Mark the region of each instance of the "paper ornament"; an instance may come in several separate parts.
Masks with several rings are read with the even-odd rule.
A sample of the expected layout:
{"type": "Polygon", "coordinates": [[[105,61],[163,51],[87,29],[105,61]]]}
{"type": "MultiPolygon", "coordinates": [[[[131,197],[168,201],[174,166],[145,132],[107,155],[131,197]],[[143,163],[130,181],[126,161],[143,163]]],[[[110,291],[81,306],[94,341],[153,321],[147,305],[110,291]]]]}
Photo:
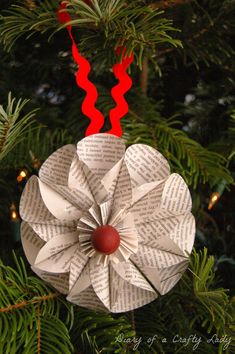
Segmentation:
{"type": "Polygon", "coordinates": [[[191,212],[191,197],[187,186],[179,174],[170,174],[170,168],[165,158],[152,147],[141,144],[132,145],[125,150],[125,145],[122,139],[110,134],[95,134],[85,138],[77,144],[77,148],[73,145],[64,146],[52,154],[40,168],[39,177],[33,176],[29,179],[23,192],[20,204],[20,213],[23,220],[21,230],[22,243],[26,255],[35,273],[62,293],[67,295],[69,301],[84,307],[115,312],[124,312],[140,307],[167,293],[180,279],[188,264],[188,258],[193,246],[195,231],[195,222],[191,212]]]}

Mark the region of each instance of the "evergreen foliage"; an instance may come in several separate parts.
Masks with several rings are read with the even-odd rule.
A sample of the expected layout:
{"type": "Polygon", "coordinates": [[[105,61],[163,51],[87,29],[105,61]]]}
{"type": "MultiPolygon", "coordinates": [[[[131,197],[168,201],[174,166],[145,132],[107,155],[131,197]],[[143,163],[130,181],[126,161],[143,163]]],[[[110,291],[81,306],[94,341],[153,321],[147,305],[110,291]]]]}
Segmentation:
{"type": "Polygon", "coordinates": [[[1,305],[0,314],[0,330],[1,334],[0,345],[1,352],[6,354],[23,353],[27,354],[36,353],[71,353],[73,348],[69,336],[66,324],[71,323],[71,310],[69,305],[64,301],[53,291],[37,278],[28,275],[24,264],[22,260],[15,257],[15,268],[5,266],[1,262],[0,269],[0,301],[1,305]],[[67,309],[65,322],[60,319],[62,310],[62,306],[67,309]]]}
{"type": "Polygon", "coordinates": [[[235,336],[233,336],[235,303],[226,290],[221,288],[216,288],[216,281],[213,269],[214,263],[214,256],[208,257],[206,248],[198,253],[194,250],[191,256],[189,269],[175,288],[168,294],[133,312],[122,315],[114,315],[83,309],[69,303],[58,293],[28,271],[22,259],[14,256],[15,265],[11,267],[0,263],[0,324],[1,332],[0,347],[2,352],[7,354],[46,353],[51,354],[58,353],[129,353],[133,352],[138,353],[171,353],[173,342],[175,350],[184,353],[191,353],[196,343],[190,342],[185,346],[177,340],[179,336],[186,337],[192,333],[202,340],[197,346],[201,353],[216,353],[218,346],[218,352],[226,352],[226,342],[209,345],[208,341],[212,338],[221,338],[226,336],[230,339],[229,350],[235,349],[235,336]]]}
{"type": "MultiPolygon", "coordinates": [[[[198,253],[195,250],[191,256],[189,269],[178,284],[169,294],[162,297],[154,303],[135,311],[136,330],[139,335],[146,339],[157,334],[158,340],[154,341],[150,349],[147,340],[143,341],[143,349],[140,353],[171,353],[173,348],[175,353],[191,353],[194,351],[200,353],[211,353],[222,352],[224,343],[219,344],[219,349],[207,342],[216,334],[219,338],[234,331],[234,299],[230,298],[225,289],[215,287],[215,280],[213,268],[214,264],[214,256],[208,257],[206,248],[198,253]],[[196,347],[196,342],[183,343],[179,341],[179,338],[187,338],[191,335],[201,339],[200,344],[196,347]],[[174,345],[172,344],[175,339],[174,345]]],[[[230,343],[229,350],[232,350],[234,344],[230,343]]]]}
{"type": "MultiPolygon", "coordinates": [[[[161,17],[162,11],[146,6],[144,1],[126,2],[123,0],[105,0],[101,2],[94,0],[92,6],[81,0],[66,1],[70,13],[77,17],[69,23],[75,27],[83,28],[82,37],[80,40],[80,47],[88,54],[98,50],[98,58],[101,60],[99,56],[99,47],[97,47],[97,37],[102,42],[101,49],[103,53],[102,57],[103,61],[107,55],[107,51],[111,53],[111,49],[124,45],[128,53],[135,51],[138,65],[141,65],[143,52],[145,48],[154,50],[159,43],[168,43],[175,46],[180,45],[180,41],[171,37],[170,32],[176,30],[172,25],[172,20],[161,17]]],[[[58,1],[50,0],[45,2],[40,6],[32,6],[28,8],[24,5],[12,5],[12,9],[7,12],[7,16],[3,17],[3,22],[0,28],[2,34],[2,38],[5,48],[9,50],[19,37],[26,34],[30,36],[38,31],[43,33],[48,30],[56,29],[59,27],[57,17],[58,5],[58,1]]],[[[64,25],[60,27],[64,28],[64,25]]]]}
{"type": "Polygon", "coordinates": [[[183,123],[175,116],[165,119],[159,111],[159,105],[153,105],[145,98],[138,97],[136,107],[130,110],[129,119],[125,119],[124,126],[127,140],[131,143],[135,143],[139,142],[154,146],[167,158],[172,167],[172,170],[179,173],[184,177],[188,184],[195,188],[201,183],[209,182],[212,187],[216,184],[223,179],[232,184],[233,180],[229,171],[226,167],[226,158],[219,154],[203,147],[197,142],[189,137],[182,129],[183,123]],[[143,112],[147,104],[149,108],[148,112],[143,112]]]}
{"type": "Polygon", "coordinates": [[[15,98],[11,99],[11,94],[9,94],[8,99],[8,103],[6,109],[4,110],[3,106],[0,106],[0,161],[21,141],[24,135],[29,129],[33,123],[33,119],[32,119],[35,115],[35,110],[30,112],[24,116],[19,119],[19,118],[24,107],[28,102],[28,100],[19,99],[17,103],[15,98]]]}
{"type": "MultiPolygon", "coordinates": [[[[14,263],[10,266],[12,249],[16,249],[17,254],[22,254],[20,243],[16,241],[20,220],[12,221],[9,216],[12,203],[18,205],[25,181],[17,182],[16,178],[21,168],[26,168],[29,174],[37,173],[39,165],[55,150],[63,145],[76,142],[84,136],[88,121],[81,113],[81,104],[85,94],[76,88],[74,74],[77,68],[71,57],[71,44],[64,27],[58,23],[57,12],[60,2],[56,0],[4,0],[0,10],[0,185],[0,257],[2,261],[0,265],[0,353],[8,354],[101,353],[157,353],[224,353],[229,354],[235,352],[234,320],[235,316],[234,296],[235,203],[234,199],[235,113],[234,39],[235,0],[171,0],[167,1],[135,0],[127,2],[123,0],[67,0],[68,10],[72,18],[73,31],[79,48],[92,64],[91,80],[98,87],[99,95],[97,106],[107,116],[114,104],[110,97],[110,90],[116,83],[110,71],[111,65],[118,60],[113,52],[118,45],[124,44],[128,51],[134,51],[135,61],[131,68],[133,88],[126,96],[130,106],[129,114],[122,121],[124,136],[127,144],[142,142],[157,148],[168,160],[173,171],[182,175],[191,188],[193,199],[193,212],[197,220],[196,248],[190,258],[190,265],[180,282],[167,294],[148,305],[129,313],[115,315],[91,311],[68,303],[63,297],[27,269],[27,263],[18,256],[14,257],[14,263]],[[211,192],[220,190],[221,196],[219,203],[210,211],[206,210],[211,192]],[[201,340],[198,346],[191,340],[184,342],[193,335],[201,340]]],[[[109,130],[109,123],[107,119],[103,131],[109,130]]]]}
{"type": "Polygon", "coordinates": [[[19,165],[19,160],[21,161],[21,165],[26,167],[33,172],[32,161],[33,157],[38,156],[44,161],[57,147],[62,146],[64,141],[69,144],[74,142],[72,137],[68,133],[66,130],[59,129],[59,128],[52,132],[48,131],[45,126],[39,125],[34,127],[34,129],[30,129],[26,132],[22,141],[18,141],[17,150],[17,156],[14,151],[8,154],[7,160],[3,161],[0,165],[0,169],[5,169],[10,166],[14,167],[15,165],[16,169],[19,165]],[[42,145],[42,140],[44,142],[42,145]],[[27,154],[24,152],[27,151],[27,154]]]}

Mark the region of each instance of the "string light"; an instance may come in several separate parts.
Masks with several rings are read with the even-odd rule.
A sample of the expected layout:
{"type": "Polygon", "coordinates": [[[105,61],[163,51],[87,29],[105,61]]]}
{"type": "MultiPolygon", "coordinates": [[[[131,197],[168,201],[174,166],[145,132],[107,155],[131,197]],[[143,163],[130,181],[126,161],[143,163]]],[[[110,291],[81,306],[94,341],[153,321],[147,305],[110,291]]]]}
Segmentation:
{"type": "Polygon", "coordinates": [[[25,178],[27,174],[26,173],[23,169],[20,173],[20,176],[23,178],[25,178]]]}
{"type": "Polygon", "coordinates": [[[11,213],[10,216],[12,221],[18,221],[19,219],[19,215],[17,211],[15,203],[12,203],[10,209],[11,213]]]}
{"type": "Polygon", "coordinates": [[[226,180],[222,180],[217,186],[215,191],[211,194],[208,206],[208,210],[211,210],[213,207],[218,201],[222,195],[224,191],[227,184],[227,182],[226,180]]]}
{"type": "Polygon", "coordinates": [[[14,221],[15,220],[19,217],[17,217],[17,213],[14,211],[12,211],[11,217],[14,221]]]}
{"type": "MultiPolygon", "coordinates": [[[[224,179],[220,181],[220,182],[217,186],[215,190],[212,194],[210,198],[208,206],[208,210],[211,210],[216,203],[217,203],[219,199],[222,195],[225,189],[228,182],[224,179]]],[[[235,151],[232,151],[227,160],[227,162],[226,167],[229,168],[229,165],[232,160],[233,159],[235,155],[235,151]]]]}
{"type": "Polygon", "coordinates": [[[11,221],[10,223],[11,231],[11,235],[13,243],[18,244],[20,241],[20,217],[16,207],[16,204],[13,202],[10,207],[10,217],[11,221]]]}
{"type": "Polygon", "coordinates": [[[17,177],[17,181],[20,183],[21,182],[26,178],[27,178],[28,174],[28,171],[26,169],[22,169],[19,173],[17,177]]]}
{"type": "Polygon", "coordinates": [[[220,197],[220,196],[219,192],[213,192],[210,198],[210,200],[208,206],[208,210],[211,210],[213,207],[218,201],[220,197]]]}

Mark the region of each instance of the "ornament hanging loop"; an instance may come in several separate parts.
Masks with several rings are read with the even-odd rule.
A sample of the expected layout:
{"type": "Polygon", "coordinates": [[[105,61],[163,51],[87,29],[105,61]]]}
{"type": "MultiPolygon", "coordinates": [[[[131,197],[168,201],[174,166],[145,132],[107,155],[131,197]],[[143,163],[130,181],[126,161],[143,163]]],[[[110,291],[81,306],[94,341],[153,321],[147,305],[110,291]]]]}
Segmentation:
{"type": "MultiPolygon", "coordinates": [[[[72,27],[69,23],[73,20],[72,19],[67,11],[67,5],[66,1],[62,1],[57,14],[59,22],[64,25],[68,23],[66,27],[72,42],[72,53],[74,61],[78,64],[78,69],[76,75],[76,84],[85,91],[86,95],[82,104],[82,112],[90,119],[90,123],[86,131],[86,136],[99,133],[103,126],[105,120],[103,115],[95,106],[98,96],[97,88],[95,86],[89,79],[89,74],[91,70],[90,64],[87,59],[80,54],[72,33],[72,27]]],[[[133,54],[129,55],[125,55],[126,49],[120,46],[116,51],[117,54],[122,56],[121,61],[113,66],[113,72],[116,78],[119,82],[111,91],[111,95],[116,105],[110,112],[110,118],[111,128],[107,133],[122,137],[122,130],[120,121],[128,112],[128,105],[123,95],[132,87],[132,81],[130,77],[126,72],[128,68],[133,61],[134,57],[133,54]]]]}
{"type": "MultiPolygon", "coordinates": [[[[68,24],[66,27],[72,42],[72,53],[74,60],[78,65],[78,69],[76,75],[76,79],[77,85],[83,89],[86,93],[85,97],[82,104],[82,113],[90,119],[90,123],[86,131],[86,136],[98,133],[104,124],[104,116],[95,106],[98,97],[98,93],[95,85],[91,83],[88,77],[91,69],[90,64],[79,52],[72,34],[72,26],[68,24]]],[[[72,19],[66,10],[67,6],[66,2],[62,2],[59,8],[58,13],[58,19],[61,24],[71,23],[72,19]]]]}

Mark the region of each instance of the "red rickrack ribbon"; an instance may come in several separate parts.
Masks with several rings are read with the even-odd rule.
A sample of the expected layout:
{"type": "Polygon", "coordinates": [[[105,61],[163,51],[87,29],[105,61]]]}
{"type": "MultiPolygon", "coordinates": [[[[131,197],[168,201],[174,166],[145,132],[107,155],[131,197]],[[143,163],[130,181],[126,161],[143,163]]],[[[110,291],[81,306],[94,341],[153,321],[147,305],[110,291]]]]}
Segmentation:
{"type": "MultiPolygon", "coordinates": [[[[94,84],[89,80],[88,76],[91,70],[90,64],[86,58],[82,56],[79,52],[72,34],[72,25],[67,25],[66,27],[72,42],[72,52],[73,58],[78,65],[78,69],[76,73],[76,84],[85,91],[86,95],[82,104],[82,112],[90,119],[90,123],[86,131],[86,136],[99,133],[104,124],[104,116],[95,106],[98,96],[97,90],[94,84]]],[[[122,58],[120,63],[115,64],[113,67],[113,71],[115,76],[119,81],[117,85],[111,89],[111,95],[117,105],[110,111],[110,116],[111,128],[108,133],[121,137],[122,135],[122,130],[120,122],[121,118],[128,113],[128,105],[123,95],[132,87],[132,80],[126,71],[132,62],[134,58],[133,54],[129,55],[130,56],[125,55],[125,48],[120,47],[115,51],[122,58]]],[[[66,10],[67,7],[66,2],[63,1],[60,6],[58,12],[58,19],[60,23],[65,24],[73,20],[66,10]]]]}

